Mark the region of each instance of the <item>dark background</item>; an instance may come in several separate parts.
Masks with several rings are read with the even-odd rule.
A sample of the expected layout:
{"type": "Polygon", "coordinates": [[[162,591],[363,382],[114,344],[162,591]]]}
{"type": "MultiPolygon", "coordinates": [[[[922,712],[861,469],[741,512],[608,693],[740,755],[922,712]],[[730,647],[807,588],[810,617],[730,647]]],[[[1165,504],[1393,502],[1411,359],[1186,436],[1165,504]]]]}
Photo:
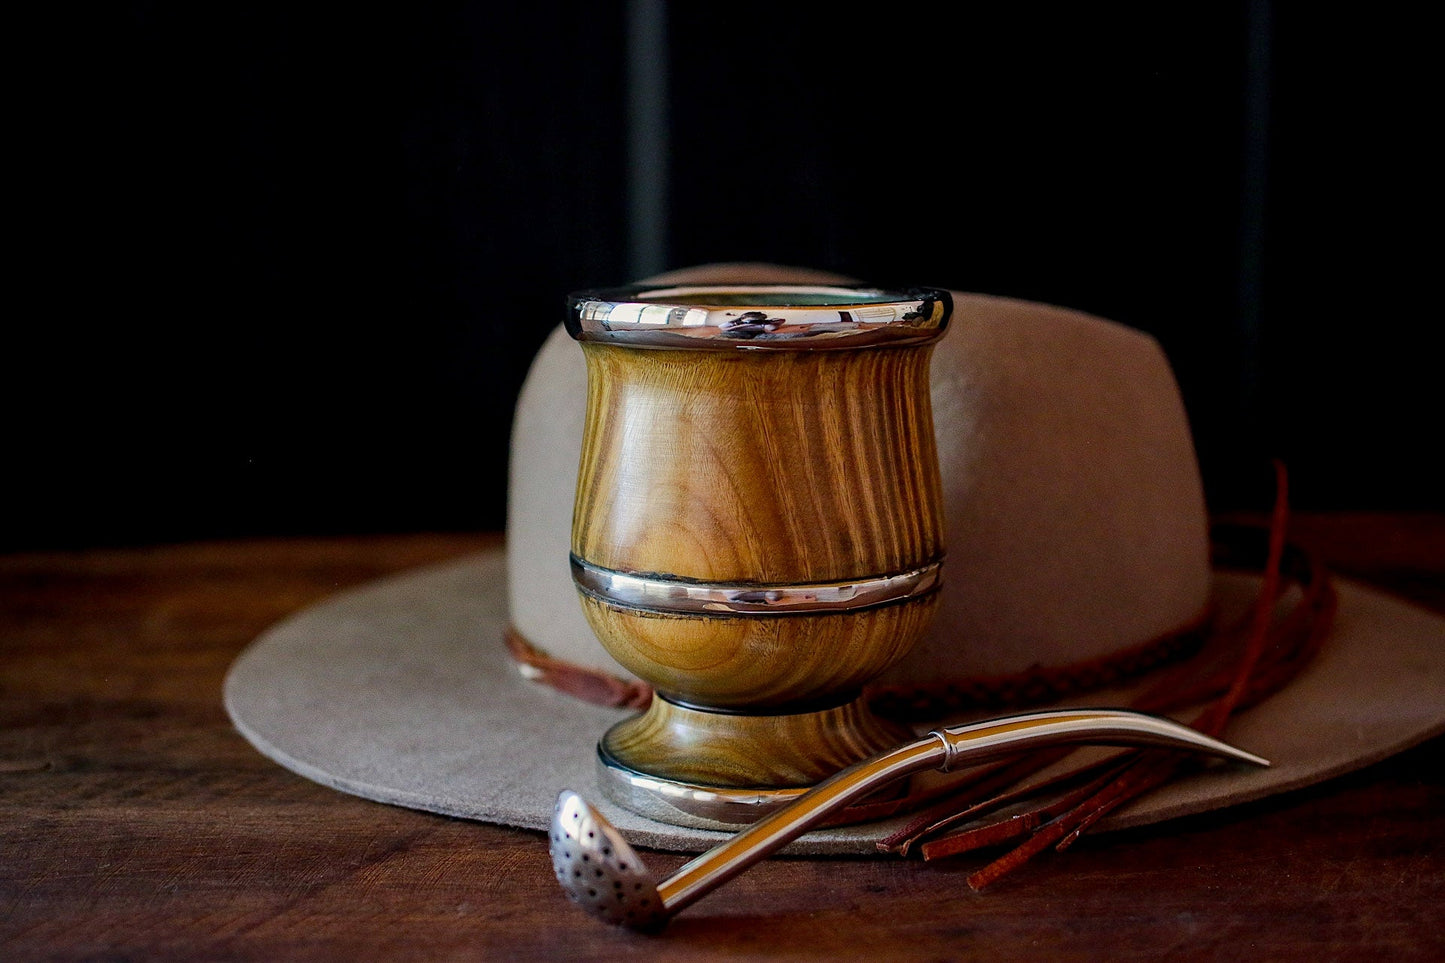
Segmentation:
{"type": "Polygon", "coordinates": [[[13,295],[0,362],[6,418],[0,548],[46,548],[243,535],[500,528],[504,519],[507,444],[513,403],[529,362],[573,288],[625,282],[643,271],[734,258],[825,267],[880,281],[925,283],[1044,300],[1095,312],[1149,331],[1164,343],[1183,388],[1214,509],[1267,505],[1270,457],[1290,465],[1295,503],[1307,508],[1445,508],[1438,458],[1441,391],[1433,346],[1437,156],[1426,154],[1427,131],[1439,126],[1427,30],[1412,20],[1251,3],[1092,8],[886,5],[840,23],[753,0],[646,12],[657,3],[448,3],[380,13],[161,2],[71,9],[14,33],[31,58],[11,110],[13,295]],[[650,161],[666,225],[648,235],[633,186],[650,161]],[[663,95],[650,113],[628,112],[639,85],[663,95]],[[667,37],[629,56],[627,40],[650,29],[667,37]]]}

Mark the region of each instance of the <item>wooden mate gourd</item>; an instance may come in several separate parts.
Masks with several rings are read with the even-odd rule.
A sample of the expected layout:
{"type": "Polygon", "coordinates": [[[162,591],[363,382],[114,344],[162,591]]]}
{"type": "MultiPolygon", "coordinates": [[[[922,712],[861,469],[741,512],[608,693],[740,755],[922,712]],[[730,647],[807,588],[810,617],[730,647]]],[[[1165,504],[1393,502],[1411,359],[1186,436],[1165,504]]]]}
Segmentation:
{"type": "Polygon", "coordinates": [[[621,804],[671,822],[746,822],[833,773],[911,735],[874,715],[859,697],[864,685],[905,654],[926,626],[936,605],[944,549],[942,504],[929,395],[931,345],[944,333],[952,306],[947,291],[780,285],[691,285],[584,292],[570,297],[567,327],[587,357],[588,401],[571,537],[571,568],[589,624],[611,656],[657,691],[648,711],[611,728],[598,746],[604,789],[621,804]]]}

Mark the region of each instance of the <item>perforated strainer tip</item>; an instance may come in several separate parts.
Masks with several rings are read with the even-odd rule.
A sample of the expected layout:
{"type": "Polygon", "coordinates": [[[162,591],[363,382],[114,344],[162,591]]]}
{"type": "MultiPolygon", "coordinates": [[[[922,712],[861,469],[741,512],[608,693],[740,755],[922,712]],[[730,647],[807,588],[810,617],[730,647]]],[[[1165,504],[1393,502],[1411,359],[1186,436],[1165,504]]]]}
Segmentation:
{"type": "Polygon", "coordinates": [[[665,922],[668,916],[657,893],[656,883],[638,855],[615,828],[575,792],[568,790],[559,794],[550,828],[550,849],[554,871],[559,883],[570,898],[593,915],[609,923],[637,929],[655,928],[665,922]]]}

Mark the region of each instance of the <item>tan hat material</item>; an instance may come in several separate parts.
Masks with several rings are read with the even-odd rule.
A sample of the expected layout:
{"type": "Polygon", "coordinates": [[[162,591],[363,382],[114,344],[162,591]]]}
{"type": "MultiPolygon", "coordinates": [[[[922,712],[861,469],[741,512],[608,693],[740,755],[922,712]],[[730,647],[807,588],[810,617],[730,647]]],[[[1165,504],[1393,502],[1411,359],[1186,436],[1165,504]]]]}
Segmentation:
{"type": "MultiPolygon", "coordinates": [[[[902,704],[965,712],[992,701],[1121,704],[1161,673],[1130,677],[1186,655],[1203,640],[1202,626],[1246,622],[1261,576],[1212,568],[1208,519],[1187,420],[1168,362],[1153,338],[1074,310],[957,292],[951,330],[934,351],[931,391],[947,515],[945,578],[940,612],[924,640],[881,681],[880,689],[902,704]]],[[[226,681],[226,705],[236,725],[263,753],[311,779],[379,801],[527,828],[545,829],[558,790],[592,791],[596,739],[627,712],[576,695],[622,703],[646,694],[609,658],[586,625],[572,587],[568,561],[570,518],[587,393],[582,354],[558,327],[535,359],[520,398],[513,431],[507,549],[363,586],[302,612],[264,634],[237,661],[226,681]],[[577,683],[560,692],[552,666],[577,683]],[[520,664],[502,644],[509,633],[520,664]]],[[[1215,768],[1183,775],[1109,814],[1106,826],[1137,825],[1254,799],[1347,772],[1445,731],[1445,618],[1340,579],[1333,623],[1321,608],[1317,650],[1230,722],[1226,738],[1274,761],[1269,770],[1215,768]]],[[[598,809],[638,845],[681,850],[705,849],[721,837],[713,831],[660,824],[599,800],[598,809]]],[[[816,831],[793,845],[793,853],[868,854],[910,820],[906,813],[883,821],[816,831]]],[[[758,265],[724,265],[676,273],[657,280],[835,282],[838,276],[758,265]]]]}

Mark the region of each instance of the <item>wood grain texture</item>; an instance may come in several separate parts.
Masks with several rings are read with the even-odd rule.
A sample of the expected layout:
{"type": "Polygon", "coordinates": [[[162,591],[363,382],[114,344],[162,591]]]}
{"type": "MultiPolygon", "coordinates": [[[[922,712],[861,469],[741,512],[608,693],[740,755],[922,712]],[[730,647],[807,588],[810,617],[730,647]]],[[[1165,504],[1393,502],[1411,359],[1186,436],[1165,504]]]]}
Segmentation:
{"type": "Polygon", "coordinates": [[[880,719],[859,699],[834,709],[787,715],[739,715],[700,711],[655,698],[644,714],[614,726],[602,740],[606,752],[635,770],[679,782],[696,785],[777,789],[808,787],[853,763],[892,748],[914,736],[907,728],[880,719]]]}
{"type": "Polygon", "coordinates": [[[729,352],[652,350],[583,343],[589,378],[588,412],[574,518],[572,552],[593,563],[614,570],[664,574],[702,581],[784,583],[838,581],[906,571],[938,558],[943,552],[943,516],[928,391],[929,346],[809,352],[729,352]]]}
{"type": "Polygon", "coordinates": [[[865,684],[906,654],[930,621],[940,599],[937,593],[913,600],[845,614],[719,618],[660,615],[616,607],[586,596],[580,598],[587,621],[615,659],[640,678],[650,681],[659,691],[685,702],[730,710],[778,711],[792,705],[844,700],[858,694],[865,684]]]}
{"type": "MultiPolygon", "coordinates": [[[[971,893],[963,879],[991,855],[936,864],[894,859],[770,859],[690,909],[656,937],[596,925],[559,896],[541,833],[484,825],[371,803],[315,785],[260,756],[230,726],[221,707],[221,679],[232,660],[266,626],[342,588],[498,543],[496,537],[426,535],[230,542],[0,556],[0,958],[10,963],[40,960],[566,960],[990,960],[1435,961],[1445,957],[1445,741],[1440,738],[1350,776],[1257,803],[1123,833],[1086,837],[1067,854],[1044,856],[992,892],[971,893]]],[[[1445,613],[1445,514],[1331,514],[1300,516],[1292,530],[1338,569],[1445,613]]],[[[653,873],[667,875],[686,858],[646,852],[653,873]]]]}

